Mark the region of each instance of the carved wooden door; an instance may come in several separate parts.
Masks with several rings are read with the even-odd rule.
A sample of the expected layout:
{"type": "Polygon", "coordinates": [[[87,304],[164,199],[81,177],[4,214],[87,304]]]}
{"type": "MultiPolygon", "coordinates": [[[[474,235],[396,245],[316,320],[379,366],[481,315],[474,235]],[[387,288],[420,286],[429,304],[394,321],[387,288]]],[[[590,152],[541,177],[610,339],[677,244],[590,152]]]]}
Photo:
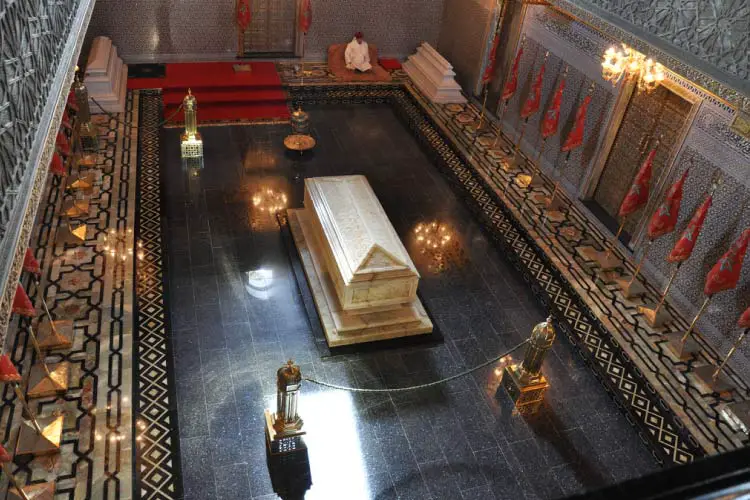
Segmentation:
{"type": "Polygon", "coordinates": [[[253,0],[252,4],[253,16],[249,29],[245,32],[244,41],[244,52],[246,56],[259,55],[289,55],[295,53],[297,24],[296,19],[298,0],[253,0]]]}

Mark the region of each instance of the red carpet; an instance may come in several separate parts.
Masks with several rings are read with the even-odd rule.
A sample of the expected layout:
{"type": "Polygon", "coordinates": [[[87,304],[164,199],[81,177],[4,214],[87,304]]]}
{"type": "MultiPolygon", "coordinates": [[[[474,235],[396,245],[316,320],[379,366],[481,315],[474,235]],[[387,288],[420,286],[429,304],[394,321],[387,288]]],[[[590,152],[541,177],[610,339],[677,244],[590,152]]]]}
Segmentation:
{"type": "MultiPolygon", "coordinates": [[[[167,65],[165,78],[152,78],[128,79],[128,89],[153,88],[161,88],[164,105],[164,117],[170,116],[180,105],[189,88],[198,100],[198,123],[212,121],[235,121],[273,119],[288,119],[290,115],[286,102],[286,95],[282,88],[281,81],[273,63],[269,62],[250,62],[252,72],[234,72],[234,62],[216,62],[212,63],[180,63],[167,65]]],[[[170,122],[179,123],[184,120],[181,110],[170,122]]]]}

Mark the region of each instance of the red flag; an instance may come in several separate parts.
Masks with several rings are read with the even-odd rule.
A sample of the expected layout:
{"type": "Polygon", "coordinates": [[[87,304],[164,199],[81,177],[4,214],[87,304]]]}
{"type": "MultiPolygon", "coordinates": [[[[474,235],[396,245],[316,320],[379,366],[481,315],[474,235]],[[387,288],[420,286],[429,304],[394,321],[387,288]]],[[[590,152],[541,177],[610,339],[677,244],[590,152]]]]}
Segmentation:
{"type": "Polygon", "coordinates": [[[750,328],[750,307],[748,307],[740,317],[737,324],[740,328],[750,328]]]}
{"type": "Polygon", "coordinates": [[[7,354],[0,355],[0,382],[14,382],[16,383],[21,382],[21,377],[18,371],[15,366],[10,359],[7,354]]]}
{"type": "Polygon", "coordinates": [[[750,328],[750,307],[748,307],[742,314],[737,322],[737,326],[741,328],[750,328]]]}
{"type": "Polygon", "coordinates": [[[56,138],[56,144],[57,148],[62,155],[67,156],[70,154],[70,145],[66,136],[62,131],[58,131],[56,138]]]}
{"type": "Polygon", "coordinates": [[[30,248],[27,248],[24,258],[23,265],[23,270],[30,273],[37,275],[41,275],[41,269],[39,263],[34,256],[30,248]]]}
{"type": "Polygon", "coordinates": [[[519,66],[521,57],[523,53],[523,45],[521,45],[518,50],[512,69],[511,76],[504,86],[501,98],[503,100],[507,100],[511,98],[515,92],[517,88],[519,66]]]}
{"type": "Polygon", "coordinates": [[[0,446],[0,463],[8,463],[12,461],[12,458],[5,448],[1,445],[0,446]]]}
{"type": "Polygon", "coordinates": [[[543,64],[540,69],[532,88],[532,92],[527,99],[521,111],[521,118],[527,118],[538,111],[541,103],[541,94],[545,69],[545,65],[543,64]]]}
{"type": "Polygon", "coordinates": [[[580,146],[583,142],[586,116],[588,107],[592,99],[590,95],[586,95],[586,96],[576,112],[575,121],[574,126],[568,135],[561,149],[564,152],[570,151],[580,146]]]}
{"type": "Polygon", "coordinates": [[[55,175],[59,175],[63,176],[66,175],[66,171],[64,165],[63,159],[58,152],[54,152],[52,160],[51,159],[49,170],[55,175]]]}
{"type": "Polygon", "coordinates": [[[35,316],[36,312],[32,303],[21,284],[17,284],[17,288],[12,305],[12,312],[22,316],[31,317],[35,316]]]}
{"type": "Polygon", "coordinates": [[[689,171],[689,169],[683,173],[680,179],[673,184],[668,191],[665,199],[653,215],[648,226],[648,238],[652,240],[664,235],[672,232],[677,224],[683,191],[683,187],[689,171]]]}
{"type": "Polygon", "coordinates": [[[312,21],[312,13],[311,0],[302,0],[300,7],[299,26],[299,30],[305,34],[307,34],[310,28],[312,21]]]}
{"type": "Polygon", "coordinates": [[[559,118],[561,104],[563,93],[565,86],[565,80],[564,77],[561,81],[553,99],[552,105],[550,107],[547,111],[543,120],[541,128],[542,137],[545,138],[549,137],[557,133],[559,118]]]}
{"type": "Polygon", "coordinates": [[[740,276],[745,255],[750,239],[750,229],[745,229],[738,239],[734,243],[726,253],[721,257],[708,274],[706,280],[704,288],[704,294],[710,296],[721,291],[732,289],[736,286],[740,276]]]}
{"type": "Polygon", "coordinates": [[[491,50],[489,55],[489,59],[488,64],[486,68],[482,77],[482,83],[485,84],[489,83],[492,79],[495,67],[495,62],[496,54],[500,39],[499,34],[500,33],[496,33],[493,40],[491,50]]]}
{"type": "Polygon", "coordinates": [[[236,17],[237,23],[241,31],[246,31],[250,24],[252,19],[252,8],[250,0],[237,0],[237,4],[236,17]]]}
{"type": "Polygon", "coordinates": [[[701,204],[693,215],[688,225],[671,251],[666,260],[669,262],[683,262],[689,258],[693,250],[696,243],[709,209],[712,204],[712,196],[708,196],[705,201],[701,204]]]}
{"type": "Polygon", "coordinates": [[[636,176],[630,189],[622,202],[619,212],[619,217],[625,217],[635,212],[645,204],[648,200],[653,159],[656,153],[656,149],[653,149],[650,153],[636,176]]]}

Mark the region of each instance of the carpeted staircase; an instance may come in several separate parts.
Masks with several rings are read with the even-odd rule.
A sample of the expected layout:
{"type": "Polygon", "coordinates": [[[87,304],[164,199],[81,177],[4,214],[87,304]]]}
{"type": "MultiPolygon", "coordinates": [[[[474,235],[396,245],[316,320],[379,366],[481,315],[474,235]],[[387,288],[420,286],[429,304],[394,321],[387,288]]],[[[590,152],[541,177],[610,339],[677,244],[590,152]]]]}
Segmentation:
{"type": "MultiPolygon", "coordinates": [[[[235,72],[233,62],[215,62],[211,63],[189,63],[167,64],[164,78],[141,78],[129,79],[128,88],[161,88],[164,107],[164,118],[169,117],[178,109],[189,88],[198,100],[198,123],[225,121],[247,121],[281,119],[288,119],[290,115],[281,81],[273,63],[269,62],[243,63],[251,66],[252,72],[235,72]]],[[[169,123],[181,123],[184,119],[182,110],[171,119],[169,123]]]]}

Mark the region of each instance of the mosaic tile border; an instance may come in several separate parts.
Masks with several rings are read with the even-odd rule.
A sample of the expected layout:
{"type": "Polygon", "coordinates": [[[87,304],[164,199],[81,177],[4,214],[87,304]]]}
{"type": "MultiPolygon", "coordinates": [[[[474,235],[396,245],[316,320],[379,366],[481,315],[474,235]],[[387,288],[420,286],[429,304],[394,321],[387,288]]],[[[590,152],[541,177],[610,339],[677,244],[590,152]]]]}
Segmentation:
{"type": "Polygon", "coordinates": [[[144,254],[137,268],[136,311],[136,333],[135,343],[137,350],[134,366],[134,403],[136,422],[136,483],[138,498],[158,500],[182,498],[178,429],[169,320],[166,298],[168,294],[166,276],[165,243],[162,239],[162,220],[159,123],[161,115],[161,95],[159,91],[139,91],[140,110],[138,162],[138,215],[135,236],[140,240],[144,254]]]}
{"type": "MultiPolygon", "coordinates": [[[[703,449],[661,398],[628,355],[555,268],[543,251],[515,218],[513,213],[474,169],[467,166],[466,153],[455,146],[454,141],[466,143],[466,130],[456,130],[457,134],[444,134],[438,126],[430,104],[413,88],[397,88],[315,85],[290,90],[293,102],[301,98],[306,103],[390,103],[426,148],[443,171],[450,177],[484,226],[512,259],[515,266],[529,283],[544,307],[558,310],[556,316],[561,327],[620,407],[641,430],[642,438],[650,443],[652,451],[659,463],[686,463],[705,454],[703,449]]],[[[477,109],[469,109],[465,114],[465,124],[471,123],[477,116],[477,109]]]]}
{"type": "MultiPolygon", "coordinates": [[[[56,480],[56,496],[67,495],[71,498],[132,498],[132,387],[131,383],[132,317],[129,313],[132,307],[133,281],[129,263],[110,259],[102,247],[102,236],[114,228],[125,230],[132,227],[135,211],[135,150],[137,109],[129,98],[120,121],[100,116],[92,118],[99,128],[99,151],[95,165],[90,170],[95,180],[89,200],[89,211],[73,219],[87,226],[87,239],[77,247],[57,240],[58,231],[68,223],[61,215],[63,202],[75,200],[76,194],[66,189],[66,179],[48,175],[30,243],[44,273],[38,286],[26,275],[22,280],[38,312],[38,321],[43,319],[42,293],[47,300],[52,318],[72,320],[74,335],[72,349],[48,354],[46,359],[54,363],[65,361],[70,364],[69,389],[64,395],[31,400],[30,405],[40,415],[63,414],[64,420],[60,454],[21,463],[13,472],[27,484],[56,480]]],[[[8,353],[23,375],[28,373],[34,357],[29,337],[27,321],[14,318],[8,341],[8,353]]],[[[10,387],[4,384],[0,409],[4,443],[12,443],[21,417],[21,410],[10,387]]],[[[86,173],[86,168],[82,166],[68,173],[86,173]]],[[[132,235],[125,244],[132,244],[132,235]]]]}

